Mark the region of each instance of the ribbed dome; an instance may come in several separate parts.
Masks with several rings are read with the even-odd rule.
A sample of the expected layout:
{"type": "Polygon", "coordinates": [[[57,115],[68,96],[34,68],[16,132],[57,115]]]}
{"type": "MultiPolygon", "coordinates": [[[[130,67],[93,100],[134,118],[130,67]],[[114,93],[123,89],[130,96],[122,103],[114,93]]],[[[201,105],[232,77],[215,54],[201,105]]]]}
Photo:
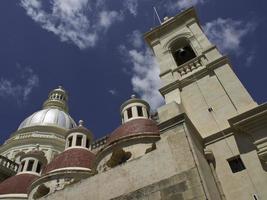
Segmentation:
{"type": "Polygon", "coordinates": [[[38,176],[31,174],[20,174],[13,176],[5,180],[1,183],[0,184],[0,195],[9,194],[27,194],[27,192],[28,188],[33,181],[38,178],[38,176]]]}
{"type": "Polygon", "coordinates": [[[107,141],[107,143],[108,145],[118,141],[125,138],[128,138],[141,135],[148,136],[154,136],[159,137],[160,133],[156,123],[153,121],[149,119],[134,119],[123,124],[114,131],[112,133],[109,137],[107,141]]]}
{"type": "Polygon", "coordinates": [[[53,159],[45,168],[43,173],[47,173],[52,171],[54,170],[58,170],[64,168],[74,168],[78,167],[92,169],[94,160],[95,160],[95,155],[91,152],[85,149],[79,148],[72,148],[74,149],[70,149],[66,150],[53,159]]]}
{"type": "Polygon", "coordinates": [[[35,126],[54,126],[66,129],[69,129],[77,126],[73,119],[70,116],[70,115],[63,111],[57,108],[47,108],[42,110],[41,110],[34,113],[30,116],[25,119],[20,125],[18,129],[19,130],[23,128],[35,126]]]}

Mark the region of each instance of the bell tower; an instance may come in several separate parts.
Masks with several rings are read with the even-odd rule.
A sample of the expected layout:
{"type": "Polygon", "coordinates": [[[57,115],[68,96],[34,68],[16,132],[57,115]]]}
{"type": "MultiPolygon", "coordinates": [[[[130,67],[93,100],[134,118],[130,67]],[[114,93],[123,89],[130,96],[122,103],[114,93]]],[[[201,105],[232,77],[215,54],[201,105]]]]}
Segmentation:
{"type": "Polygon", "coordinates": [[[166,104],[175,102],[181,106],[204,138],[223,129],[229,127],[228,119],[257,106],[249,94],[233,71],[230,63],[227,57],[222,55],[218,50],[215,45],[210,42],[201,27],[194,8],[190,8],[175,16],[170,18],[165,17],[163,23],[149,32],[145,34],[145,38],[157,59],[160,66],[160,76],[163,86],[159,89],[165,99],[166,104]]]}

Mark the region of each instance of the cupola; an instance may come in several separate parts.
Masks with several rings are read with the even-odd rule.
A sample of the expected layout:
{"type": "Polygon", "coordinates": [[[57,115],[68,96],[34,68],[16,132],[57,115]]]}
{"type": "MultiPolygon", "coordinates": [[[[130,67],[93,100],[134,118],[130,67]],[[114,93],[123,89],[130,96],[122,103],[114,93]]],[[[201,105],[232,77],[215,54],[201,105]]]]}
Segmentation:
{"type": "Polygon", "coordinates": [[[33,182],[29,191],[29,199],[36,199],[65,188],[68,185],[78,181],[82,179],[87,178],[91,176],[95,173],[94,167],[95,155],[90,149],[92,138],[92,133],[88,129],[83,126],[83,122],[81,119],[78,126],[69,130],[66,135],[66,143],[65,150],[54,158],[44,169],[40,178],[33,182]],[[41,192],[45,190],[45,193],[41,192]]]}
{"type": "Polygon", "coordinates": [[[147,102],[132,95],[130,99],[123,103],[120,109],[120,111],[122,118],[122,124],[111,133],[108,137],[105,145],[98,153],[95,161],[95,165],[98,172],[102,172],[117,166],[144,155],[156,149],[156,143],[160,138],[160,132],[156,122],[150,118],[150,107],[147,102]]]}
{"type": "Polygon", "coordinates": [[[149,119],[150,114],[150,108],[149,104],[145,101],[136,97],[135,95],[132,95],[130,99],[124,102],[121,106],[120,113],[121,111],[122,123],[124,123],[134,119],[149,119]]]}
{"type": "Polygon", "coordinates": [[[28,190],[30,186],[41,174],[43,166],[47,163],[47,161],[43,152],[38,150],[38,147],[37,150],[33,150],[22,155],[21,158],[21,163],[17,175],[11,177],[0,183],[0,199],[26,199],[27,197],[28,190]]]}
{"type": "Polygon", "coordinates": [[[19,173],[30,173],[40,175],[43,167],[47,164],[47,160],[45,156],[44,152],[37,150],[33,150],[27,153],[22,155],[20,159],[21,160],[19,169],[19,173]]]}
{"type": "Polygon", "coordinates": [[[82,120],[79,121],[79,126],[69,130],[66,136],[66,144],[65,149],[76,148],[84,148],[89,150],[91,146],[91,144],[93,137],[91,131],[90,131],[86,128],[83,125],[84,121],[82,120]]]}
{"type": "Polygon", "coordinates": [[[53,171],[64,171],[67,167],[69,171],[70,170],[80,168],[80,170],[84,171],[92,171],[92,163],[93,165],[95,155],[90,150],[92,138],[92,133],[88,129],[83,126],[83,120],[79,120],[79,126],[69,130],[66,135],[66,143],[65,150],[53,159],[46,167],[44,171],[45,174],[50,173],[53,171]]]}

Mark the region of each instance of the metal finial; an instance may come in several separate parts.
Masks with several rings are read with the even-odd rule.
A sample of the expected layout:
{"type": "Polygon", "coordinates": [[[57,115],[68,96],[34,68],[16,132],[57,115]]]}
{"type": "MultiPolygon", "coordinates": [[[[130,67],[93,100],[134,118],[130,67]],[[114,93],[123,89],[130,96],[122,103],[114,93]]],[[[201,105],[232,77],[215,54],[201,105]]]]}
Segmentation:
{"type": "Polygon", "coordinates": [[[39,150],[40,145],[38,144],[36,144],[36,150],[39,150]]]}
{"type": "Polygon", "coordinates": [[[79,126],[83,126],[84,122],[83,120],[79,120],[79,126]]]}
{"type": "Polygon", "coordinates": [[[137,95],[133,94],[132,93],[131,98],[136,98],[136,96],[137,95]]]}

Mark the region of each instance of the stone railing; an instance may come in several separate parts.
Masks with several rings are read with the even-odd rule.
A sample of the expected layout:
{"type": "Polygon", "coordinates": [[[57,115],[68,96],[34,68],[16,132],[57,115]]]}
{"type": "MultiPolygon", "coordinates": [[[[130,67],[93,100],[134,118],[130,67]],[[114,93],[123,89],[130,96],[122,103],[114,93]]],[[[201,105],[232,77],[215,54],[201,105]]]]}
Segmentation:
{"type": "Polygon", "coordinates": [[[177,71],[181,77],[201,67],[205,65],[203,64],[207,61],[207,57],[206,59],[205,55],[201,55],[197,57],[179,66],[178,67],[175,71],[177,71]]]}
{"type": "Polygon", "coordinates": [[[5,157],[0,155],[0,169],[2,169],[9,172],[11,174],[16,174],[18,170],[19,166],[19,164],[16,164],[18,163],[12,161],[5,157]]]}
{"type": "Polygon", "coordinates": [[[94,149],[96,149],[104,145],[105,144],[106,144],[108,136],[106,136],[97,140],[92,143],[91,147],[92,151],[94,149]]]}

